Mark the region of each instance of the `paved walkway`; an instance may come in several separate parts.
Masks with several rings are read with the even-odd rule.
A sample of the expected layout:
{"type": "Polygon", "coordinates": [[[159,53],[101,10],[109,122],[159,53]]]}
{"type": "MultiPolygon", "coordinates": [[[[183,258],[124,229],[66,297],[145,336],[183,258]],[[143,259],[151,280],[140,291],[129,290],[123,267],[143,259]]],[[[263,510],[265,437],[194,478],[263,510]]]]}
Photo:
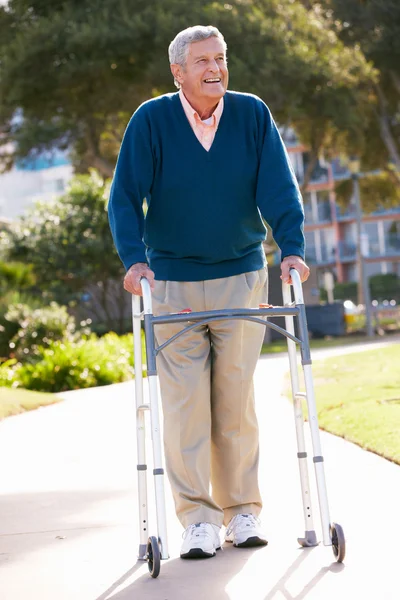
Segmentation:
{"type": "MultiPolygon", "coordinates": [[[[183,561],[178,558],[181,539],[181,528],[174,514],[170,491],[167,487],[167,509],[171,559],[163,562],[160,576],[156,581],[149,578],[146,564],[136,562],[138,543],[137,521],[136,458],[133,384],[129,383],[63,394],[66,402],[7,419],[0,423],[0,600],[199,600],[242,600],[251,596],[252,600],[359,600],[398,600],[400,596],[399,562],[400,520],[400,467],[338,438],[322,432],[331,518],[343,525],[347,539],[347,558],[343,565],[335,564],[331,548],[299,549],[296,540],[303,532],[292,406],[280,394],[287,358],[260,359],[255,378],[261,442],[260,482],[265,503],[263,520],[269,536],[269,546],[261,549],[236,549],[228,545],[213,559],[205,561],[183,561]]],[[[314,492],[315,526],[320,539],[320,526],[314,492]]],[[[150,534],[155,534],[155,518],[151,514],[150,534]]],[[[323,355],[325,351],[315,351],[314,358],[323,355]]],[[[150,485],[150,505],[154,504],[150,485]]]]}

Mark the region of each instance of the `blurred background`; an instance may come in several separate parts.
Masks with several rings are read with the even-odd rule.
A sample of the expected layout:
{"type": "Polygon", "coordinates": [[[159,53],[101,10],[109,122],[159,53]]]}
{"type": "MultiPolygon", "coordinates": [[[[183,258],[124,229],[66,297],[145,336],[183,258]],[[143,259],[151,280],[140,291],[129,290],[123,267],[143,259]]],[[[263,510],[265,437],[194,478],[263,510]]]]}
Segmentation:
{"type": "MultiPolygon", "coordinates": [[[[168,63],[167,46],[180,30],[195,24],[213,24],[221,30],[228,45],[229,89],[255,93],[268,104],[277,122],[302,191],[305,211],[306,259],[313,273],[305,288],[310,335],[317,338],[362,335],[368,338],[400,330],[400,3],[396,0],[239,0],[227,2],[195,2],[183,0],[0,0],[0,386],[55,391],[119,381],[131,376],[130,299],[122,288],[123,269],[112,243],[107,220],[108,191],[123,133],[133,111],[146,99],[175,90],[168,63]]],[[[280,304],[279,251],[270,235],[264,246],[271,273],[271,303],[280,304]]],[[[274,341],[267,332],[266,342],[274,341]]]]}

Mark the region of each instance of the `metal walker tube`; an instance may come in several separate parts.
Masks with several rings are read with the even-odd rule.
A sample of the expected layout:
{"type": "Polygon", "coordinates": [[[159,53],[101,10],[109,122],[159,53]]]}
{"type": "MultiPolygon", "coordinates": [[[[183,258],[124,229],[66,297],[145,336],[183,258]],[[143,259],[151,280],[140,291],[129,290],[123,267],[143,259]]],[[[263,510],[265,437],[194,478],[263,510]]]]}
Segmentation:
{"type": "Polygon", "coordinates": [[[158,378],[155,366],[154,332],[152,323],[148,328],[149,319],[152,315],[152,305],[150,285],[146,278],[141,278],[141,284],[143,296],[145,327],[146,327],[146,346],[149,390],[151,429],[153,452],[153,467],[157,523],[158,535],[160,546],[161,559],[169,559],[167,535],[165,495],[164,486],[164,473],[162,457],[162,445],[160,429],[159,412],[158,387],[158,378]]]}
{"type": "Polygon", "coordinates": [[[135,384],[136,412],[137,450],[138,491],[139,503],[139,527],[140,539],[138,557],[139,560],[145,560],[148,537],[148,514],[147,491],[147,470],[145,440],[145,412],[149,407],[147,403],[144,403],[143,394],[142,350],[141,345],[141,326],[140,297],[132,295],[133,334],[134,338],[134,362],[135,384]]]}
{"type": "Polygon", "coordinates": [[[291,269],[290,273],[292,280],[296,306],[300,308],[299,319],[300,336],[302,343],[302,364],[303,368],[309,421],[313,450],[313,462],[314,462],[318,496],[324,545],[332,545],[332,540],[330,530],[330,519],[323,461],[317,415],[310,358],[309,357],[309,346],[307,325],[303,295],[300,277],[298,273],[295,269],[291,269]]]}
{"type": "MultiPolygon", "coordinates": [[[[303,546],[313,546],[317,544],[317,540],[313,521],[313,517],[307,460],[307,456],[304,431],[304,420],[302,406],[302,401],[304,394],[300,393],[299,379],[297,368],[297,351],[295,342],[287,338],[288,351],[294,413],[297,443],[297,453],[302,497],[303,511],[305,526],[305,534],[304,538],[298,538],[298,542],[303,546]]],[[[282,291],[284,306],[290,306],[292,303],[291,286],[283,282],[282,287],[282,291]]],[[[294,320],[293,316],[285,316],[285,327],[288,332],[294,335],[294,320]]]]}

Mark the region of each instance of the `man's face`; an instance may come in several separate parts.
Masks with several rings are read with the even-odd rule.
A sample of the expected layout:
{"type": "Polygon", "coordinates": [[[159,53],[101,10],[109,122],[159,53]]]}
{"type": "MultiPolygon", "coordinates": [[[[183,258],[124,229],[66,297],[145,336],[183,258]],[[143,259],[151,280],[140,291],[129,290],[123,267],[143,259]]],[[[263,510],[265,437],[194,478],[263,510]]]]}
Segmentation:
{"type": "Polygon", "coordinates": [[[213,100],[217,103],[221,97],[225,94],[228,83],[228,72],[223,42],[216,37],[212,37],[205,40],[193,43],[189,46],[189,50],[184,68],[178,65],[174,65],[172,70],[175,78],[178,80],[185,95],[193,100],[213,100]]]}

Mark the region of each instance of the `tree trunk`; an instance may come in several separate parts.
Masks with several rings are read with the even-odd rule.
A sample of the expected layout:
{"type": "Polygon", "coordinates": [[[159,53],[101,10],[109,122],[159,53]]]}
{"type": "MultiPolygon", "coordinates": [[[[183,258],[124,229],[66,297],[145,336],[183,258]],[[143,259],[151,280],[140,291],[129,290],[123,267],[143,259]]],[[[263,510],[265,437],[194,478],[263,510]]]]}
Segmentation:
{"type": "Polygon", "coordinates": [[[376,87],[380,108],[380,112],[377,116],[381,134],[383,142],[384,142],[389,154],[390,158],[395,166],[396,170],[400,172],[400,154],[390,128],[389,117],[387,110],[387,101],[382,90],[378,84],[376,87]]]}
{"type": "Polygon", "coordinates": [[[398,94],[400,95],[400,76],[396,73],[394,71],[390,71],[391,78],[394,86],[398,94]]]}
{"type": "Polygon", "coordinates": [[[114,173],[114,169],[112,165],[106,160],[100,156],[96,155],[90,155],[90,162],[93,167],[95,167],[104,178],[112,178],[114,173]]]}
{"type": "Polygon", "coordinates": [[[86,145],[86,160],[89,165],[96,168],[103,177],[108,178],[113,177],[113,166],[105,159],[100,155],[99,150],[98,138],[97,138],[94,126],[87,122],[85,137],[86,145]]]}

